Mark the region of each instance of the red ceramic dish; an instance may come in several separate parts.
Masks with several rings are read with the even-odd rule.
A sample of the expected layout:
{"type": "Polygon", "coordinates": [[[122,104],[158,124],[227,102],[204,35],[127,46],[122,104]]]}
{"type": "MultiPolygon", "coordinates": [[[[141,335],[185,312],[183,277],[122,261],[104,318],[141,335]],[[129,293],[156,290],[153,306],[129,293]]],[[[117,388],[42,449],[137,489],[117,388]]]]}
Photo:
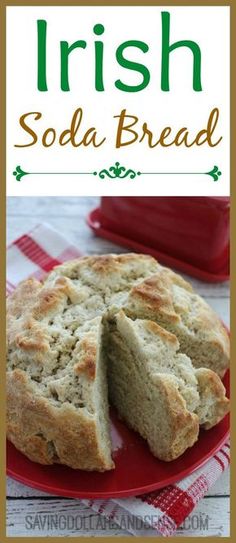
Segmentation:
{"type": "MultiPolygon", "coordinates": [[[[126,497],[145,493],[162,488],[177,481],[190,474],[212,457],[226,440],[229,434],[229,419],[228,415],[215,427],[207,431],[201,430],[198,442],[178,459],[172,462],[164,462],[157,459],[151,454],[145,441],[119,420],[114,412],[111,413],[112,427],[113,455],[117,467],[112,472],[98,473],[90,473],[71,469],[61,465],[43,466],[30,461],[10,443],[7,444],[7,472],[9,476],[31,487],[53,494],[67,497],[92,499],[99,498],[126,497]]],[[[229,372],[228,371],[223,381],[229,398],[229,372]]]]}
{"type": "Polygon", "coordinates": [[[203,281],[210,282],[221,282],[229,280],[229,272],[227,266],[218,273],[214,273],[201,269],[194,265],[179,259],[167,253],[163,253],[158,249],[145,245],[137,241],[127,237],[125,237],[111,230],[104,228],[101,224],[101,212],[100,208],[96,208],[87,216],[87,223],[96,235],[103,237],[118,245],[126,247],[133,251],[146,254],[150,254],[163,264],[172,268],[175,268],[187,274],[195,277],[203,281]]]}
{"type": "Polygon", "coordinates": [[[208,280],[217,276],[219,281],[229,277],[229,198],[224,197],[102,197],[99,213],[100,235],[104,233],[118,235],[125,245],[136,244],[146,248],[150,254],[158,253],[172,259],[181,266],[191,266],[193,270],[208,274],[208,280]]]}

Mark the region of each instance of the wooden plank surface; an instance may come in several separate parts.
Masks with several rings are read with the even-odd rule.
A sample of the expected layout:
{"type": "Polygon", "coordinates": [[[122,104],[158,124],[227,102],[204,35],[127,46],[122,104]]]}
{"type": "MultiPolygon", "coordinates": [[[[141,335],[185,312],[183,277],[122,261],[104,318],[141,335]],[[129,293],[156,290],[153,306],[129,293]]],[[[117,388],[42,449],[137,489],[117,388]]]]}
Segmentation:
{"type": "MultiPolygon", "coordinates": [[[[102,524],[101,517],[83,504],[80,500],[76,500],[54,497],[20,484],[8,477],[7,484],[7,537],[20,536],[48,536],[71,537],[87,535],[100,536],[121,536],[130,535],[127,530],[116,525],[102,524]],[[58,528],[51,529],[44,520],[55,514],[59,524],[58,528]],[[67,518],[67,525],[63,519],[67,518]]],[[[97,197],[79,198],[13,198],[8,198],[8,206],[7,237],[8,243],[41,222],[47,222],[66,236],[77,245],[81,252],[89,254],[126,251],[125,249],[114,245],[108,241],[95,237],[86,224],[86,217],[89,211],[98,205],[99,201],[97,197]]],[[[185,536],[218,536],[225,537],[229,536],[229,470],[227,470],[198,505],[191,516],[177,532],[176,537],[185,536]]],[[[229,283],[213,284],[204,283],[192,278],[188,278],[198,291],[215,310],[226,324],[229,324],[229,283]]]]}
{"type": "MultiPolygon", "coordinates": [[[[8,478],[7,491],[8,498],[7,515],[7,528],[9,537],[28,535],[66,536],[83,535],[129,535],[128,531],[121,529],[115,524],[106,522],[102,523],[101,517],[79,500],[66,499],[50,496],[41,492],[19,484],[8,478]],[[58,523],[58,527],[51,526],[51,519],[58,523]],[[64,526],[67,518],[68,526],[64,526]]],[[[185,520],[183,526],[177,531],[176,536],[225,536],[229,536],[229,471],[226,471],[195,509],[189,518],[185,520]]]]}

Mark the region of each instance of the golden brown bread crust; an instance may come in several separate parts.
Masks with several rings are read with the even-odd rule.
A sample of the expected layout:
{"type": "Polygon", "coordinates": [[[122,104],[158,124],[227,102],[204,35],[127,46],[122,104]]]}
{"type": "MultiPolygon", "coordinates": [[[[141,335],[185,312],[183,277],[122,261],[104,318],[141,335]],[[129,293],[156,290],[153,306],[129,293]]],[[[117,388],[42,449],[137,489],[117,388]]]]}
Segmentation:
{"type": "MultiPolygon", "coordinates": [[[[109,452],[104,453],[99,419],[95,399],[97,393],[95,389],[97,378],[97,359],[99,355],[98,334],[99,336],[100,319],[92,319],[86,329],[83,325],[69,328],[63,318],[73,306],[71,297],[75,296],[74,285],[67,277],[56,277],[54,282],[42,284],[35,279],[30,279],[22,283],[8,299],[7,328],[8,350],[9,354],[7,380],[7,436],[15,445],[20,450],[32,460],[45,464],[54,462],[62,463],[77,469],[104,471],[115,467],[109,452]],[[68,388],[74,386],[75,404],[69,400],[68,388]],[[69,379],[66,383],[66,373],[70,363],[69,379]]],[[[70,319],[73,324],[74,315],[70,319]]]]}
{"type": "Polygon", "coordinates": [[[177,337],[160,326],[155,322],[150,320],[145,320],[144,323],[146,329],[149,330],[158,337],[159,337],[165,341],[169,341],[167,342],[172,343],[178,348],[179,347],[179,343],[177,337]]]}
{"type": "Polygon", "coordinates": [[[213,427],[221,420],[222,420],[229,411],[230,401],[225,395],[225,388],[222,382],[216,373],[206,368],[200,368],[196,369],[196,373],[198,381],[199,391],[200,396],[202,403],[211,403],[211,399],[214,398],[214,409],[211,410],[211,421],[208,420],[201,426],[205,429],[209,429],[213,427]],[[217,397],[217,403],[215,402],[217,397]]]}
{"type": "Polygon", "coordinates": [[[80,345],[81,351],[79,359],[74,366],[74,371],[76,375],[85,374],[89,380],[95,380],[96,370],[96,365],[97,347],[94,341],[93,337],[86,337],[80,341],[80,345]]]}
{"type": "MultiPolygon", "coordinates": [[[[196,368],[195,372],[198,382],[198,386],[201,403],[205,405],[213,400],[213,409],[208,414],[208,418],[210,414],[210,419],[201,425],[204,429],[209,429],[213,427],[221,420],[222,420],[229,411],[229,400],[225,395],[226,393],[224,385],[218,375],[213,371],[207,368],[196,368]]],[[[146,328],[150,330],[154,334],[171,344],[171,343],[176,346],[178,343],[177,337],[168,332],[152,321],[145,320],[146,328]]]]}
{"type": "Polygon", "coordinates": [[[47,400],[36,393],[25,373],[17,369],[7,374],[7,437],[14,445],[30,459],[42,464],[62,463],[78,469],[103,471],[115,466],[110,463],[105,464],[103,452],[99,449],[96,422],[93,417],[86,414],[81,410],[76,413],[68,403],[60,408],[51,405],[47,400]]]}
{"type": "Polygon", "coordinates": [[[137,285],[131,290],[125,309],[126,314],[133,318],[147,318],[152,319],[176,335],[179,339],[182,352],[186,352],[191,358],[193,363],[197,367],[203,366],[213,370],[222,378],[229,365],[229,351],[230,345],[228,333],[220,320],[215,313],[205,301],[195,293],[192,287],[180,276],[168,269],[160,266],[158,271],[153,275],[137,285]],[[189,336],[190,348],[195,344],[197,353],[195,358],[193,351],[188,350],[188,345],[182,340],[189,336]],[[201,359],[199,353],[205,350],[205,357],[201,359]],[[212,349],[212,358],[208,355],[212,349]],[[200,345],[203,347],[200,352],[200,345]]]}
{"type": "Polygon", "coordinates": [[[163,397],[164,395],[166,422],[170,429],[170,434],[171,438],[169,444],[168,449],[164,450],[162,459],[166,461],[170,461],[177,458],[182,454],[197,441],[199,432],[199,419],[197,415],[189,412],[186,408],[186,404],[176,388],[168,378],[159,375],[156,378],[156,385],[161,386],[163,397]]]}
{"type": "MultiPolygon", "coordinates": [[[[59,370],[64,357],[72,357],[72,374],[90,391],[96,379],[97,342],[89,331],[80,337],[80,332],[85,322],[89,325],[94,317],[106,315],[114,293],[124,292],[127,296],[122,305],[126,314],[134,318],[139,317],[169,324],[171,333],[182,323],[184,315],[189,313],[189,298],[179,301],[173,293],[173,285],[179,288],[190,297],[195,295],[191,286],[179,276],[170,270],[163,268],[150,256],[136,254],[85,257],[71,261],[57,267],[51,272],[43,283],[31,278],[19,285],[8,300],[7,321],[7,334],[9,354],[9,368],[7,382],[8,412],[7,421],[7,430],[9,439],[32,460],[43,463],[60,462],[76,468],[103,470],[112,468],[115,464],[104,459],[97,433],[96,419],[91,412],[81,409],[76,410],[66,401],[62,400],[60,407],[50,399],[41,394],[37,385],[43,375],[46,381],[59,370]]],[[[203,339],[207,346],[214,345],[220,354],[220,364],[217,360],[214,368],[221,376],[228,366],[229,354],[229,344],[228,335],[214,313],[198,296],[195,305],[198,310],[193,325],[203,332],[203,339]]],[[[195,430],[188,432],[186,424],[179,430],[173,450],[181,446],[181,439],[187,439],[190,443],[196,434],[195,430]]],[[[220,420],[226,411],[226,402],[219,389],[219,412],[216,416],[216,421],[220,420]]],[[[53,394],[60,395],[56,381],[53,394]]],[[[175,336],[162,329],[164,335],[168,334],[176,342],[175,336]]],[[[155,327],[159,325],[151,321],[148,326],[155,327]]]]}

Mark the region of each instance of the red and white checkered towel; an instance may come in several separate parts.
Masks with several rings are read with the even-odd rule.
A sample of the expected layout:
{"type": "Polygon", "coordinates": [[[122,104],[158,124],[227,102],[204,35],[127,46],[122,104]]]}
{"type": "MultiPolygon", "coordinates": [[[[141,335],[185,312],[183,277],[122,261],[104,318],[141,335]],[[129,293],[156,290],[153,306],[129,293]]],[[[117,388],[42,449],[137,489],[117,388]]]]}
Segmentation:
{"type": "MultiPolygon", "coordinates": [[[[216,481],[228,466],[230,459],[229,455],[230,450],[228,441],[206,464],[187,477],[178,482],[163,489],[142,496],[119,499],[97,500],[81,500],[87,505],[100,514],[122,526],[125,518],[125,526],[132,534],[140,536],[158,535],[171,536],[191,512],[199,501],[216,481]]],[[[69,243],[63,236],[46,224],[40,224],[28,233],[22,236],[10,245],[7,250],[7,294],[11,293],[19,282],[31,275],[41,279],[52,267],[61,263],[66,260],[82,255],[77,248],[69,243]]]]}

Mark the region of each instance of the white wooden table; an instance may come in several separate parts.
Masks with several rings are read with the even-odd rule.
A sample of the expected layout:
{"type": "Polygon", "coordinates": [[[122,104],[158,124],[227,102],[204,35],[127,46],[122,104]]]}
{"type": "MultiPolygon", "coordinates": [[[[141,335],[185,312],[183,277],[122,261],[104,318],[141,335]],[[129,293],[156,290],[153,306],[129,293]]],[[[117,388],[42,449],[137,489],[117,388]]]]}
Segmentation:
{"type": "MultiPolygon", "coordinates": [[[[64,537],[89,535],[94,536],[128,536],[128,532],[116,525],[101,524],[100,517],[78,500],[61,498],[28,488],[8,478],[7,485],[7,537],[28,536],[59,536],[64,537]],[[69,520],[76,517],[77,530],[73,528],[74,521],[63,529],[63,521],[59,529],[50,530],[39,521],[38,514],[42,520],[48,515],[61,515],[62,520],[65,514],[69,520]],[[81,523],[77,520],[81,518],[81,523]]],[[[75,243],[82,252],[89,253],[124,252],[124,248],[120,248],[105,240],[94,237],[85,223],[85,219],[89,210],[98,205],[98,198],[91,197],[81,198],[37,198],[33,197],[23,198],[8,198],[8,223],[7,233],[8,243],[20,235],[26,232],[37,224],[44,221],[48,222],[75,243]]],[[[180,528],[175,536],[229,536],[229,469],[222,476],[195,509],[191,519],[186,521],[184,526],[180,528]],[[208,522],[208,530],[204,521],[207,516],[208,522]]],[[[229,284],[209,284],[188,278],[199,292],[215,310],[226,324],[229,324],[229,284]]]]}

